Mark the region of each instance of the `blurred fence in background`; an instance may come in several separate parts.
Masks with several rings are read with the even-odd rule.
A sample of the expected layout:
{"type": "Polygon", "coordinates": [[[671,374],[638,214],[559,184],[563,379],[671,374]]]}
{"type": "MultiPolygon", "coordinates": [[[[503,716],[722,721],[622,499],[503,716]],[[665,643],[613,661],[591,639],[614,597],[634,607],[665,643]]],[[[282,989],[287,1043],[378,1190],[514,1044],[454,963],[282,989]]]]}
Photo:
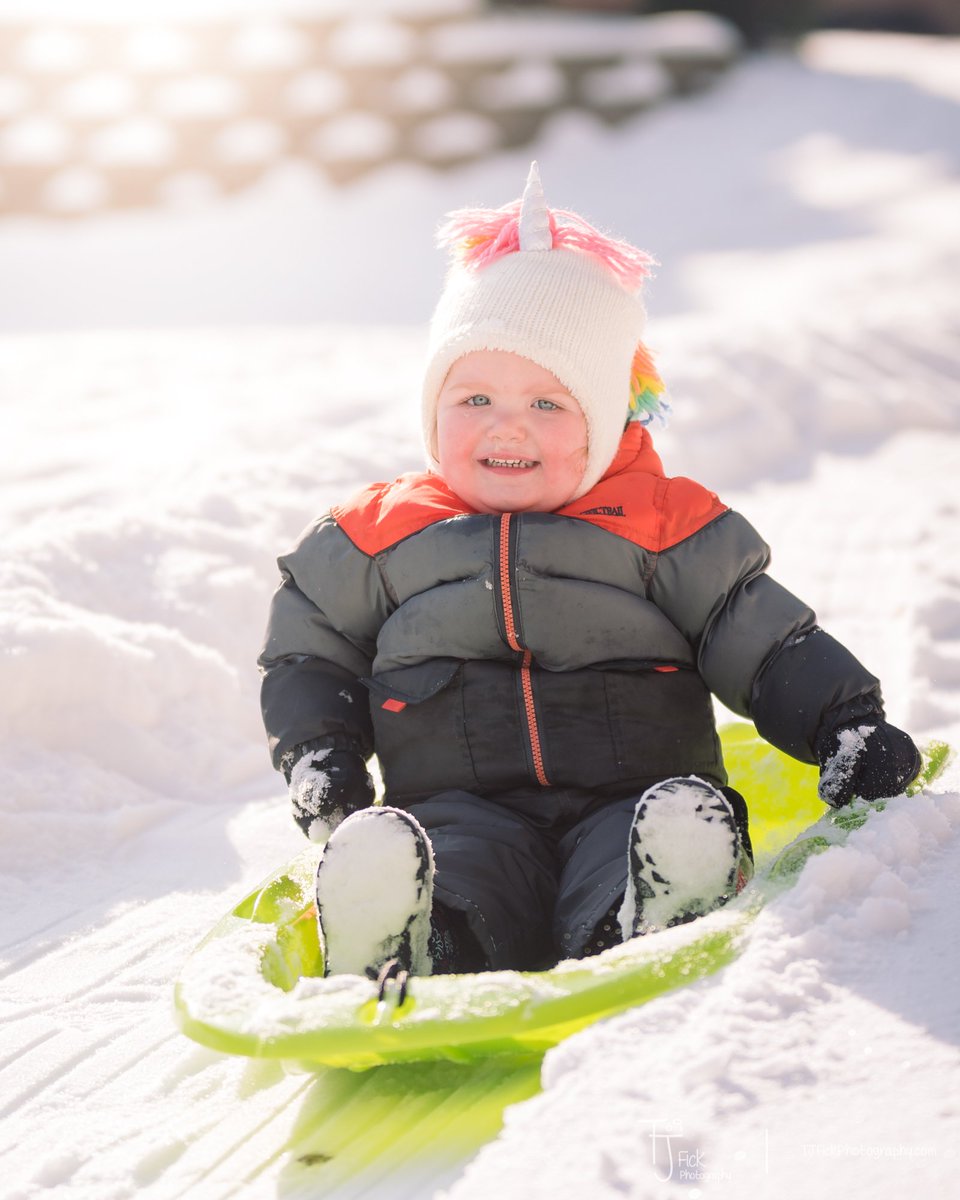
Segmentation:
{"type": "MultiPolygon", "coordinates": [[[[826,27],[948,35],[960,35],[960,3],[956,0],[691,0],[689,7],[716,14],[732,22],[750,46],[758,46],[775,39],[796,36],[815,28],[826,27]]],[[[669,0],[490,0],[491,4],[585,10],[652,13],[686,7],[669,0]]]]}
{"type": "Polygon", "coordinates": [[[31,18],[28,4],[15,20],[0,10],[0,216],[28,213],[63,219],[118,209],[195,206],[251,185],[276,163],[293,158],[310,164],[336,183],[346,183],[384,163],[409,160],[442,169],[532,141],[548,116],[562,110],[586,111],[614,125],[672,96],[704,88],[736,59],[743,41],[732,23],[710,13],[631,14],[556,8],[495,8],[480,0],[320,0],[289,15],[203,19],[201,7],[190,19],[140,18],[133,3],[119,20],[82,19],[85,5],[80,1],[59,20],[31,18]]]}

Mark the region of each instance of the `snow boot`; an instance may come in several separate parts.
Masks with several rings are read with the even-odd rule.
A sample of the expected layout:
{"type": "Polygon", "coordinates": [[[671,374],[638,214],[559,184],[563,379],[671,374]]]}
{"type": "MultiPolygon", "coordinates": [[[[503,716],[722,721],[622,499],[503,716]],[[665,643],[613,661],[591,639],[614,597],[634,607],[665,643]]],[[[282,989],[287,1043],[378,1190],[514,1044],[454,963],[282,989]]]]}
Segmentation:
{"type": "Polygon", "coordinates": [[[638,802],[628,844],[629,877],[626,892],[618,916],[624,942],[634,936],[684,923],[722,906],[742,888],[753,871],[749,855],[745,852],[731,805],[720,791],[694,776],[670,778],[647,789],[638,802]]]}
{"type": "Polygon", "coordinates": [[[375,978],[384,974],[430,974],[432,965],[428,948],[435,862],[428,835],[410,813],[387,806],[365,808],[347,818],[333,833],[323,850],[316,876],[318,919],[325,975],[360,974],[375,978]]]}

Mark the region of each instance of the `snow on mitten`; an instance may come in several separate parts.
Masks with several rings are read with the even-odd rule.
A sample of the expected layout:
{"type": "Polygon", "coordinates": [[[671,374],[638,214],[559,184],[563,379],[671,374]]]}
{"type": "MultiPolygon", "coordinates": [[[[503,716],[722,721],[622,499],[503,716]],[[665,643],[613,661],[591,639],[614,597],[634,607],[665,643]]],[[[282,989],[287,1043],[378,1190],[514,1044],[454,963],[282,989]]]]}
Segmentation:
{"type": "Polygon", "coordinates": [[[849,723],[817,736],[816,747],[820,766],[819,797],[832,807],[843,807],[856,796],[871,801],[900,794],[919,772],[922,764],[918,749],[908,734],[882,720],[862,720],[849,723]]]}
{"type": "Polygon", "coordinates": [[[298,746],[284,756],[281,766],[287,779],[294,818],[307,837],[316,842],[325,842],[346,817],[371,805],[374,799],[374,785],[361,754],[356,750],[332,743],[332,739],[318,739],[298,746]]]}

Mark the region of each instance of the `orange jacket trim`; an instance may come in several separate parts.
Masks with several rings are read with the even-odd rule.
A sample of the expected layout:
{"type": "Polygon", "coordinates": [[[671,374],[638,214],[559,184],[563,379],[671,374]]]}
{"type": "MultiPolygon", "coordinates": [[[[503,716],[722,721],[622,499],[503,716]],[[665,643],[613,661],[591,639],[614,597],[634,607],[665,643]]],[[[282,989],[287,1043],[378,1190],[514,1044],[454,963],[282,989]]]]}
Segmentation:
{"type": "MultiPolygon", "coordinates": [[[[648,430],[632,421],[622,438],[618,452],[603,478],[586,495],[555,511],[558,515],[586,521],[656,553],[678,544],[728,510],[715,494],[691,479],[666,477],[648,430]]],[[[405,474],[392,482],[371,484],[346,503],[330,511],[350,540],[362,551],[372,557],[434,523],[476,513],[457,496],[439,475],[426,472],[405,474]]]]}

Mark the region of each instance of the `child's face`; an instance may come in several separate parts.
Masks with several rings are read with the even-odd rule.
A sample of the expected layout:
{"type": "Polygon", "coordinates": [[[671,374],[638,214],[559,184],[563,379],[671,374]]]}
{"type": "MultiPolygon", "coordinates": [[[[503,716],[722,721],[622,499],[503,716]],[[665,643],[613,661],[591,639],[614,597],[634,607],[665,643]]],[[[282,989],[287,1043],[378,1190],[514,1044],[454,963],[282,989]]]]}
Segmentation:
{"type": "Polygon", "coordinates": [[[459,358],[450,369],[439,395],[437,419],[438,460],[441,474],[448,485],[476,511],[490,513],[556,510],[572,497],[584,473],[587,451],[587,425],[578,403],[553,374],[527,358],[503,351],[477,351],[459,358]]]}

